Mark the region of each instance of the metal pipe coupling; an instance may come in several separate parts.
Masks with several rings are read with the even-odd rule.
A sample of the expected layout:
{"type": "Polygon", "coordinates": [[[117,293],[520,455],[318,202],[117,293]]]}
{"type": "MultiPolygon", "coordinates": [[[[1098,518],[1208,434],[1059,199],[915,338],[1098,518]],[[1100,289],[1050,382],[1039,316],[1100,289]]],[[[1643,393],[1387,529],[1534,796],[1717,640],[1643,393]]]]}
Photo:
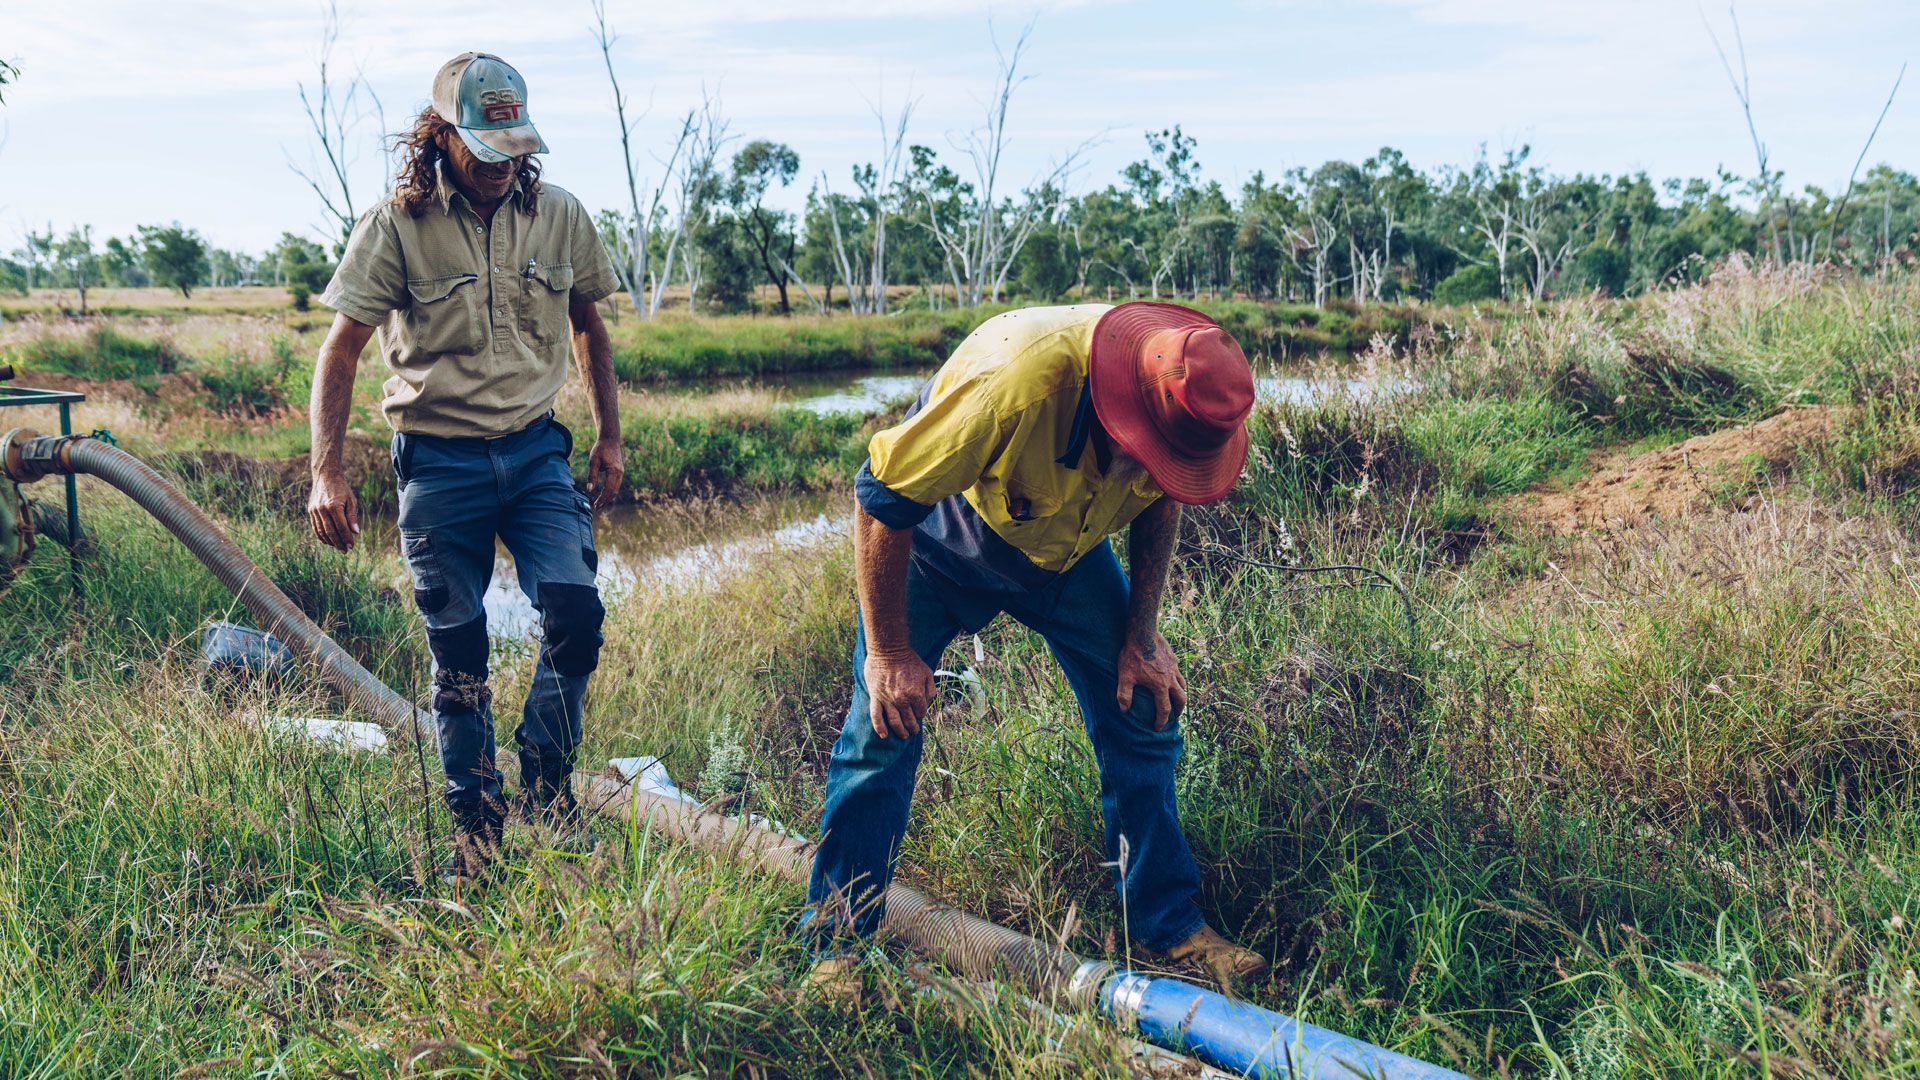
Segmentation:
{"type": "Polygon", "coordinates": [[[20,484],[29,484],[51,474],[71,474],[74,470],[70,461],[70,449],[75,441],[90,437],[85,435],[48,436],[24,427],[10,430],[0,437],[0,474],[20,484]]]}

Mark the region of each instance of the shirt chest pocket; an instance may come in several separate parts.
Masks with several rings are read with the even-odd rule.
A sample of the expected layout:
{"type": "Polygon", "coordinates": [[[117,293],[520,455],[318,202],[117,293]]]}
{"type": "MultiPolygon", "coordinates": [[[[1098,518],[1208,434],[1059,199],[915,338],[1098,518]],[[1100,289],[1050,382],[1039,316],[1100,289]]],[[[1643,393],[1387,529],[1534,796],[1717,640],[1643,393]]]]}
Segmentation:
{"type": "Polygon", "coordinates": [[[1059,513],[1063,504],[1059,494],[1042,487],[1010,481],[1003,488],[1002,507],[1009,521],[1018,524],[1043,521],[1059,513]]]}
{"type": "Polygon", "coordinates": [[[535,345],[546,346],[567,340],[570,330],[569,306],[575,271],[569,262],[535,266],[521,279],[524,293],[520,317],[520,332],[535,345]]]}
{"type": "Polygon", "coordinates": [[[408,333],[417,349],[430,353],[470,353],[478,350],[482,341],[481,306],[477,274],[467,273],[421,279],[408,279],[407,286],[412,301],[404,319],[408,333]]]}

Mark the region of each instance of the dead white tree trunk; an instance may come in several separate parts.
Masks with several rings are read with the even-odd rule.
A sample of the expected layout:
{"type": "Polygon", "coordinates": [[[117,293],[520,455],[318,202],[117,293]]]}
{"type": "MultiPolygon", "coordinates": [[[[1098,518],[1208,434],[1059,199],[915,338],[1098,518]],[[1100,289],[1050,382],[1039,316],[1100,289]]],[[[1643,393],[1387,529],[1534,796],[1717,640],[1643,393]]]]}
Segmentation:
{"type": "Polygon", "coordinates": [[[850,314],[862,314],[868,311],[867,286],[862,283],[864,274],[854,274],[853,257],[849,251],[840,222],[839,205],[833,195],[827,175],[823,169],[821,176],[821,188],[825,195],[824,201],[830,222],[834,256],[848,291],[848,305],[850,314]]]}
{"type": "Polygon", "coordinates": [[[1125,242],[1135,250],[1148,270],[1150,279],[1150,299],[1156,300],[1160,299],[1160,284],[1173,274],[1177,260],[1191,238],[1185,227],[1176,227],[1163,241],[1165,245],[1158,263],[1154,263],[1146,247],[1131,237],[1125,238],[1125,242]]]}
{"type": "Polygon", "coordinates": [[[1384,228],[1382,244],[1372,271],[1372,299],[1376,302],[1382,302],[1384,281],[1392,267],[1391,247],[1393,233],[1397,227],[1395,210],[1391,202],[1382,202],[1381,207],[1384,228]]]}
{"type": "Polygon", "coordinates": [[[1565,237],[1557,242],[1548,233],[1553,206],[1548,198],[1537,196],[1523,201],[1514,217],[1513,234],[1530,257],[1528,286],[1530,300],[1537,302],[1546,298],[1550,287],[1567,259],[1571,256],[1592,219],[1585,220],[1570,229],[1565,237]]]}
{"type": "Polygon", "coordinates": [[[881,104],[871,107],[880,126],[882,153],[874,175],[870,211],[870,231],[869,284],[870,310],[876,313],[885,313],[887,284],[886,255],[888,204],[899,183],[904,162],[905,135],[916,100],[909,97],[894,120],[890,123],[881,104]]]}
{"type": "MultiPolygon", "coordinates": [[[[1512,246],[1516,212],[1512,198],[1502,197],[1496,202],[1485,195],[1475,195],[1477,219],[1469,223],[1471,228],[1483,238],[1493,250],[1493,262],[1498,274],[1502,299],[1507,299],[1509,294],[1507,268],[1512,246]]],[[[1486,260],[1476,258],[1471,260],[1485,264],[1486,260]]]]}
{"type": "Polygon", "coordinates": [[[1290,239],[1290,256],[1296,268],[1311,281],[1314,308],[1324,308],[1330,286],[1330,252],[1338,237],[1331,220],[1323,215],[1310,213],[1305,228],[1294,226],[1288,227],[1287,234],[1290,239]]]}
{"type": "Polygon", "coordinates": [[[287,153],[288,166],[313,190],[336,231],[338,242],[344,244],[358,217],[354,203],[351,170],[357,156],[349,146],[353,136],[367,117],[359,98],[367,83],[358,73],[343,83],[336,82],[332,70],[332,56],[340,34],[340,22],[336,4],[330,1],[325,8],[317,67],[317,83],[311,92],[303,81],[296,86],[318,153],[310,145],[307,165],[302,165],[287,153]]]}
{"type": "Polygon", "coordinates": [[[1037,177],[1027,186],[1024,200],[1016,207],[1002,196],[1002,162],[1009,140],[1007,126],[1013,92],[1031,76],[1020,75],[1020,64],[1035,23],[1029,21],[1009,49],[1003,49],[996,37],[993,41],[998,65],[995,82],[986,104],[984,123],[961,139],[950,140],[970,161],[974,172],[975,213],[943,226],[934,218],[934,231],[946,257],[962,272],[956,283],[958,304],[972,307],[1000,297],[1015,260],[1031,235],[1058,210],[1065,182],[1081,155],[1096,140],[1090,140],[1055,162],[1047,173],[1037,177]]]}
{"type": "Polygon", "coordinates": [[[689,312],[694,311],[701,277],[698,254],[694,249],[691,232],[704,215],[716,191],[715,163],[729,138],[719,101],[704,89],[701,106],[689,114],[684,152],[678,154],[680,166],[676,176],[674,222],[649,304],[649,318],[658,312],[663,292],[671,280],[676,252],[679,256],[689,291],[689,312]]]}
{"type": "MultiPolygon", "coordinates": [[[[650,239],[665,192],[665,184],[654,184],[639,177],[634,164],[633,130],[650,109],[644,109],[630,119],[627,114],[628,100],[620,85],[610,51],[617,38],[605,19],[604,0],[594,0],[595,25],[591,30],[600,49],[612,92],[625,170],[629,208],[624,230],[616,237],[620,242],[614,254],[614,265],[635,313],[649,319],[657,310],[661,282],[650,277],[650,239]],[[652,303],[643,303],[642,295],[650,286],[656,295],[652,303]]],[[[693,132],[695,114],[690,110],[684,119],[671,154],[664,161],[664,175],[671,176],[678,159],[693,132]]]]}

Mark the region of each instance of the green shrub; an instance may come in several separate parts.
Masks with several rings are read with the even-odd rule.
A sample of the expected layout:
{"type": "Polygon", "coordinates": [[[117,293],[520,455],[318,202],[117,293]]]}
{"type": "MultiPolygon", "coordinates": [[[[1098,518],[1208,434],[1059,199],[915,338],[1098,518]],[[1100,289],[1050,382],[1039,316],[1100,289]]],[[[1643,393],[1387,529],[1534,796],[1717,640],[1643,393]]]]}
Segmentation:
{"type": "Polygon", "coordinates": [[[291,342],[287,338],[276,336],[270,345],[271,357],[261,359],[235,356],[201,367],[197,373],[209,406],[216,412],[245,417],[255,417],[283,407],[288,403],[287,380],[297,361],[291,342]]]}
{"type": "Polygon", "coordinates": [[[789,406],[729,413],[637,413],[624,416],[622,429],[627,459],[626,483],[639,497],[813,489],[850,479],[865,456],[869,421],[851,414],[819,415],[789,406]]]}
{"type": "Polygon", "coordinates": [[[1575,261],[1569,280],[1570,287],[1579,291],[1603,290],[1608,296],[1623,296],[1631,269],[1631,264],[1625,255],[1613,248],[1597,245],[1587,249],[1575,261]]]}
{"type": "Polygon", "coordinates": [[[1500,298],[1502,293],[1499,275],[1493,267],[1476,264],[1471,264],[1460,268],[1436,286],[1433,296],[1435,302],[1445,305],[1458,305],[1500,298]]]}
{"type": "Polygon", "coordinates": [[[14,349],[12,362],[23,369],[51,371],[91,379],[149,379],[178,370],[184,358],[167,340],[135,337],[118,331],[110,323],[101,322],[81,336],[47,335],[28,340],[14,349]]]}

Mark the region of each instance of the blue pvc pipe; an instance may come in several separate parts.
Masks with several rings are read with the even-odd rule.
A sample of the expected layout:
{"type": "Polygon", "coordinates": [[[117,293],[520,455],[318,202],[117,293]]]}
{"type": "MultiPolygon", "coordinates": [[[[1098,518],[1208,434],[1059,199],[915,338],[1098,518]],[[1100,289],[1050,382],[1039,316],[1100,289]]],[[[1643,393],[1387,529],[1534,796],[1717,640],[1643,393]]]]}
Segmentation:
{"type": "Polygon", "coordinates": [[[1254,1077],[1290,1080],[1328,1080],[1363,1077],[1385,1080],[1467,1080],[1462,1074],[1177,980],[1121,971],[1107,981],[1100,994],[1101,1009],[1125,1027],[1135,1028],[1150,1042],[1191,1055],[1215,1067],[1254,1077]]]}

